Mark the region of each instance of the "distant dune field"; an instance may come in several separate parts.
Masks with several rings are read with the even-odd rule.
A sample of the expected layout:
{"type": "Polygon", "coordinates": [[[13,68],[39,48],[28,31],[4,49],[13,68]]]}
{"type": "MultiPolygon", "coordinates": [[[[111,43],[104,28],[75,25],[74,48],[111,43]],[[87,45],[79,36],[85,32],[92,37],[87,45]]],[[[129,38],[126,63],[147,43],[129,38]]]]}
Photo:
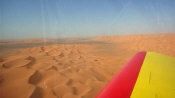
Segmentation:
{"type": "Polygon", "coordinates": [[[9,47],[13,48],[16,44],[7,44],[1,41],[4,44],[0,44],[1,50],[0,52],[3,51],[0,55],[0,98],[91,98],[95,96],[111,79],[136,52],[143,51],[151,51],[165,54],[170,56],[175,57],[175,34],[147,34],[143,35],[138,35],[116,36],[106,36],[93,38],[84,40],[74,39],[57,40],[56,42],[50,44],[54,40],[48,40],[49,44],[43,44],[43,41],[35,39],[35,40],[22,41],[18,44],[18,48],[12,49],[6,49],[9,47]],[[29,44],[29,42],[35,43],[35,41],[39,41],[40,44],[32,44],[23,46],[19,46],[20,45],[29,44]]]}

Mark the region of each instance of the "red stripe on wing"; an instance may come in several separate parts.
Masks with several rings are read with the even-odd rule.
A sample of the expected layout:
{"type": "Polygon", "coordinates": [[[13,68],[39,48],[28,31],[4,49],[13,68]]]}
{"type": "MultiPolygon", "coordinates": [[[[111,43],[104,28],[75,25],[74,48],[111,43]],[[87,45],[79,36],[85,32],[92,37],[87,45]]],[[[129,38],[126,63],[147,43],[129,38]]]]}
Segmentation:
{"type": "Polygon", "coordinates": [[[130,98],[130,96],[134,87],[136,81],[141,68],[143,62],[146,54],[146,52],[140,52],[136,54],[124,67],[110,82],[96,97],[99,98],[130,98]]]}

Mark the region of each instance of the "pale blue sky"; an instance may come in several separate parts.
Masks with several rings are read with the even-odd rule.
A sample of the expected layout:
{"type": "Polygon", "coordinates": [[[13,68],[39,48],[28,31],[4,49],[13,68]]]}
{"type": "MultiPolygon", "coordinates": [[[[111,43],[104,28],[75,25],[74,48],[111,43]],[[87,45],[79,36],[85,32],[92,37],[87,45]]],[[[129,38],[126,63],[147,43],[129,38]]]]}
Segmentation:
{"type": "Polygon", "coordinates": [[[175,33],[175,0],[0,0],[0,39],[23,38],[47,38],[70,37],[89,37],[93,36],[114,35],[137,34],[148,33],[175,33]]]}

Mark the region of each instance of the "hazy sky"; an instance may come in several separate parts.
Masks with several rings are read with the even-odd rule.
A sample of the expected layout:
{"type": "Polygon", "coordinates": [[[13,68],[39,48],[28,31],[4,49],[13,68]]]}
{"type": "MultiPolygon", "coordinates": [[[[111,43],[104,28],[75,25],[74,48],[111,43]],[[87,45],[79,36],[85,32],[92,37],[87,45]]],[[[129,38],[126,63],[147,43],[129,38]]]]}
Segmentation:
{"type": "Polygon", "coordinates": [[[82,37],[90,36],[113,35],[133,34],[152,33],[175,33],[175,0],[0,0],[0,39],[7,38],[38,38],[55,37],[53,38],[60,37],[82,37]]]}

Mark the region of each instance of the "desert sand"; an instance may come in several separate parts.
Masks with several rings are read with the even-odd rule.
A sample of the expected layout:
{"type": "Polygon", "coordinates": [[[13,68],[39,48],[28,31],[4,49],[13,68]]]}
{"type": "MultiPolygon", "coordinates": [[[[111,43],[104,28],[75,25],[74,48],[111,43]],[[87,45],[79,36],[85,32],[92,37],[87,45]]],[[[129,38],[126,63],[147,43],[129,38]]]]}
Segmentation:
{"type": "MultiPolygon", "coordinates": [[[[76,44],[67,42],[67,43],[42,45],[20,48],[14,49],[16,50],[1,51],[0,58],[0,98],[92,98],[97,95],[102,88],[111,80],[113,76],[117,74],[127,61],[136,53],[140,51],[151,51],[164,54],[175,57],[175,34],[144,34],[142,35],[113,36],[107,36],[91,38],[89,42],[76,39],[71,39],[68,41],[72,41],[76,40],[76,44]]],[[[28,41],[22,41],[26,44],[28,44],[28,41]]],[[[29,42],[35,43],[35,41],[31,40],[29,42]]],[[[1,43],[0,47],[2,47],[1,43]]]]}

